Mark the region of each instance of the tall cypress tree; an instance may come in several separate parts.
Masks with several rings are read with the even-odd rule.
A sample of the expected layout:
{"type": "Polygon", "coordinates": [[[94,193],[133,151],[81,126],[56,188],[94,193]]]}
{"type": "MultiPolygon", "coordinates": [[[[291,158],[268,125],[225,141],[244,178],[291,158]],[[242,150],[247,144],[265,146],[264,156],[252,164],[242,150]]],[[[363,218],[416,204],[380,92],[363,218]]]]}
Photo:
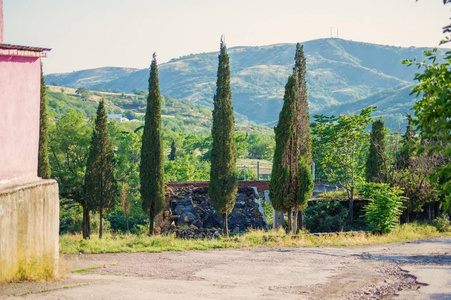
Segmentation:
{"type": "Polygon", "coordinates": [[[370,137],[370,145],[368,155],[366,162],[366,169],[365,174],[367,182],[386,183],[386,173],[384,169],[385,159],[385,122],[380,118],[373,122],[370,137]]]}
{"type": "Polygon", "coordinates": [[[88,205],[88,209],[99,212],[100,217],[99,238],[102,238],[103,228],[103,215],[105,211],[113,206],[117,192],[117,183],[114,175],[115,161],[113,149],[109,137],[107,129],[107,117],[103,98],[99,103],[95,123],[95,127],[92,136],[89,154],[87,162],[84,187],[85,197],[88,205]]]}
{"type": "Polygon", "coordinates": [[[51,172],[48,153],[48,120],[48,116],[47,107],[45,99],[45,83],[43,73],[42,61],[41,63],[41,75],[40,98],[40,128],[39,141],[38,164],[38,176],[44,179],[50,178],[51,172]]]}
{"type": "Polygon", "coordinates": [[[308,104],[306,77],[306,61],[302,45],[297,42],[295,57],[295,65],[293,70],[296,80],[297,91],[296,96],[296,106],[297,110],[296,123],[296,130],[299,140],[298,177],[298,195],[293,204],[295,213],[295,217],[294,224],[293,233],[296,233],[297,229],[296,226],[303,227],[302,210],[307,207],[307,202],[313,190],[313,178],[311,173],[312,159],[312,151],[310,129],[310,120],[308,104]]]}
{"type": "Polygon", "coordinates": [[[269,182],[270,198],[273,206],[276,210],[284,212],[288,214],[289,227],[291,230],[291,217],[292,205],[291,200],[294,199],[294,190],[292,185],[293,181],[292,178],[290,154],[292,140],[295,132],[295,126],[294,122],[296,114],[296,80],[294,75],[290,75],[285,86],[285,90],[283,106],[279,116],[278,126],[274,127],[276,144],[274,153],[272,170],[270,184],[269,182]]]}
{"type": "Polygon", "coordinates": [[[142,139],[141,156],[140,173],[142,205],[143,210],[148,213],[150,218],[149,227],[149,235],[152,235],[154,230],[154,217],[163,209],[165,198],[165,188],[163,162],[163,146],[161,128],[161,98],[159,86],[158,68],[157,66],[156,55],[154,52],[151,64],[149,80],[149,94],[147,100],[147,105],[144,129],[142,139]]]}
{"type": "Polygon", "coordinates": [[[226,46],[221,37],[219,60],[217,76],[216,93],[214,96],[214,103],[212,133],[211,168],[209,188],[208,192],[213,206],[217,213],[223,217],[223,230],[225,235],[228,235],[228,224],[227,219],[234,206],[237,189],[236,164],[237,156],[235,141],[233,136],[234,126],[234,122],[233,109],[231,101],[232,95],[230,85],[230,66],[226,46]]]}
{"type": "Polygon", "coordinates": [[[296,46],[295,63],[293,74],[289,76],[288,81],[285,87],[284,102],[279,118],[278,124],[275,128],[276,146],[274,155],[271,179],[269,187],[270,191],[270,197],[275,209],[288,213],[289,228],[294,233],[297,231],[298,221],[299,210],[302,210],[306,205],[313,188],[313,182],[311,174],[311,144],[307,95],[305,76],[305,58],[303,52],[303,47],[298,43],[296,46]],[[295,217],[292,223],[291,214],[294,208],[295,217]]]}
{"type": "Polygon", "coordinates": [[[415,137],[415,131],[413,125],[413,120],[411,115],[408,112],[406,115],[408,123],[405,134],[402,137],[401,144],[402,148],[397,154],[395,163],[397,170],[403,170],[407,168],[412,165],[411,150],[415,145],[416,138],[415,137]]]}

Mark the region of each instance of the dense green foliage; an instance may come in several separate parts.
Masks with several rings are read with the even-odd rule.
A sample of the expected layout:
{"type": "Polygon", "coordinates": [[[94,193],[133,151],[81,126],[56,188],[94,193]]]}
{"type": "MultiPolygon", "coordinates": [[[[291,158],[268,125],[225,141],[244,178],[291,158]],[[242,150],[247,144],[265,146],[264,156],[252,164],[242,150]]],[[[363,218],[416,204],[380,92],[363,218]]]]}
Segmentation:
{"type": "Polygon", "coordinates": [[[320,201],[316,201],[315,205],[310,206],[303,211],[305,228],[310,232],[314,233],[317,232],[338,232],[344,229],[345,222],[348,215],[348,210],[338,201],[331,201],[324,200],[320,201]]]}
{"type": "Polygon", "coordinates": [[[401,195],[403,191],[394,187],[390,187],[388,184],[380,183],[368,183],[362,186],[363,196],[371,202],[365,207],[365,216],[369,229],[377,233],[390,233],[399,223],[399,217],[402,213],[401,209],[403,198],[401,195]]]}
{"type": "Polygon", "coordinates": [[[415,131],[413,127],[413,120],[411,114],[406,115],[408,122],[405,133],[402,137],[400,150],[396,153],[395,168],[398,170],[403,170],[411,166],[412,166],[412,155],[413,149],[417,139],[416,140],[415,131]]]}
{"type": "Polygon", "coordinates": [[[39,140],[38,163],[38,170],[37,175],[42,178],[46,179],[50,178],[51,172],[49,158],[49,148],[48,124],[48,117],[47,106],[45,96],[45,85],[42,66],[42,61],[41,64],[41,73],[40,96],[40,121],[39,140]]]}
{"type": "Polygon", "coordinates": [[[386,162],[385,153],[385,134],[386,136],[384,121],[379,118],[373,122],[370,137],[370,142],[368,154],[366,161],[366,167],[365,172],[366,182],[386,183],[386,170],[385,166],[386,162]]]}
{"type": "Polygon", "coordinates": [[[103,228],[103,216],[106,211],[113,207],[117,193],[117,184],[115,176],[115,159],[112,146],[107,129],[107,117],[103,100],[100,100],[95,123],[95,128],[93,131],[86,168],[84,187],[84,196],[88,204],[88,209],[99,212],[100,219],[99,238],[102,238],[103,228]]]}
{"type": "Polygon", "coordinates": [[[340,117],[319,115],[314,116],[315,122],[312,126],[312,130],[314,134],[315,159],[321,166],[328,175],[328,180],[333,183],[338,183],[346,190],[350,205],[349,209],[350,211],[349,217],[352,222],[353,216],[353,209],[354,191],[357,185],[363,182],[364,174],[364,157],[366,157],[365,147],[368,139],[367,127],[372,121],[371,113],[376,109],[371,106],[362,110],[360,114],[348,116],[344,115],[338,116],[340,117]]]}
{"type": "Polygon", "coordinates": [[[420,152],[425,151],[429,154],[436,153],[441,153],[445,158],[445,164],[437,168],[436,172],[432,178],[433,182],[439,183],[440,190],[444,198],[443,206],[451,211],[451,109],[451,72],[450,68],[451,64],[451,51],[447,51],[443,57],[439,57],[438,50],[436,49],[430,51],[423,51],[430,62],[404,61],[408,65],[415,65],[424,69],[423,73],[419,73],[415,74],[415,80],[420,81],[412,90],[417,96],[422,95],[421,99],[416,102],[414,106],[415,114],[416,118],[414,122],[417,127],[428,142],[417,146],[420,152]],[[438,62],[440,58],[444,62],[438,62]]]}
{"type": "Polygon", "coordinates": [[[210,181],[208,193],[212,204],[217,213],[223,217],[223,233],[228,236],[228,226],[227,217],[234,207],[237,190],[236,165],[237,155],[233,133],[234,131],[234,120],[233,109],[231,101],[232,95],[230,87],[230,66],[226,46],[221,38],[217,78],[217,87],[213,102],[214,104],[213,116],[211,162],[210,181]]]}
{"type": "Polygon", "coordinates": [[[400,187],[404,192],[405,200],[403,204],[405,209],[405,221],[410,222],[410,213],[415,213],[422,212],[426,206],[434,202],[439,201],[439,195],[436,189],[437,184],[429,181],[428,178],[433,175],[437,167],[443,164],[443,156],[435,154],[428,155],[424,152],[417,155],[413,150],[421,144],[427,143],[427,140],[423,139],[415,133],[413,126],[413,120],[411,116],[407,115],[409,121],[405,133],[401,138],[400,147],[394,159],[392,174],[389,179],[392,184],[400,187]]]}
{"type": "Polygon", "coordinates": [[[448,231],[450,224],[450,222],[448,214],[444,213],[441,214],[441,215],[433,220],[432,223],[433,226],[436,227],[439,232],[444,232],[448,231]]]}
{"type": "MultiPolygon", "coordinates": [[[[73,208],[79,205],[83,208],[83,235],[86,239],[89,235],[89,212],[86,200],[83,193],[83,188],[87,159],[89,152],[89,145],[91,138],[91,129],[80,111],[70,110],[55,124],[51,124],[49,128],[50,144],[50,155],[49,159],[52,167],[52,177],[58,181],[60,200],[62,208],[60,212],[72,211],[73,208]]],[[[61,226],[60,230],[64,230],[61,226]]]]}

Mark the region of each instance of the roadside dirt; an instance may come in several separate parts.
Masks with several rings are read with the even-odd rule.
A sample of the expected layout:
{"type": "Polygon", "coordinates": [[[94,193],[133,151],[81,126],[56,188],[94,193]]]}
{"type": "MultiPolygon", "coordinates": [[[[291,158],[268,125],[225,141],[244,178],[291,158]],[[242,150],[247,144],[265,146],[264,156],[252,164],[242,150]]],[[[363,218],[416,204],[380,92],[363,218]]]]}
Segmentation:
{"type": "Polygon", "coordinates": [[[68,275],[60,281],[41,283],[17,283],[0,285],[0,298],[11,299],[190,299],[364,299],[451,299],[451,236],[412,242],[362,247],[330,248],[260,248],[158,253],[133,253],[81,255],[63,255],[68,269],[68,275]],[[80,273],[69,273],[81,269],[90,269],[80,273]]]}

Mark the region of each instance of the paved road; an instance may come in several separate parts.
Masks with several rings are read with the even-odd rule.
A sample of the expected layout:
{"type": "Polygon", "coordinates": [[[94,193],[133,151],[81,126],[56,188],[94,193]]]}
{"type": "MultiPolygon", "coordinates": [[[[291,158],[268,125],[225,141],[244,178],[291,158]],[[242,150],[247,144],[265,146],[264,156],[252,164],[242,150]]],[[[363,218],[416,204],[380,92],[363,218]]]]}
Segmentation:
{"type": "Polygon", "coordinates": [[[444,237],[413,242],[361,247],[331,248],[261,248],[179,252],[83,255],[64,255],[69,270],[97,267],[84,274],[71,273],[61,281],[46,283],[20,283],[0,285],[0,298],[13,299],[212,299],[393,299],[451,299],[451,237],[444,237]]]}

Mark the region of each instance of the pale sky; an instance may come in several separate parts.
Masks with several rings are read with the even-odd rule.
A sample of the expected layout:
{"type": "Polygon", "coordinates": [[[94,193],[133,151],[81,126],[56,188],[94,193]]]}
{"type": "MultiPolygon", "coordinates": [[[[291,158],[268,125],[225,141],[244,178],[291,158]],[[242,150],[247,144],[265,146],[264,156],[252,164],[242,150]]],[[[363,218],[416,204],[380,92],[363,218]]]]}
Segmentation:
{"type": "Polygon", "coordinates": [[[4,0],[4,43],[52,48],[44,62],[44,70],[46,74],[109,66],[143,68],[150,66],[153,51],[157,53],[158,64],[188,54],[218,51],[220,36],[225,35],[227,46],[255,46],[282,43],[293,43],[330,37],[331,27],[333,36],[345,39],[387,45],[403,46],[435,47],[443,37],[442,27],[449,23],[451,5],[444,5],[442,0],[328,0],[4,0]]]}

